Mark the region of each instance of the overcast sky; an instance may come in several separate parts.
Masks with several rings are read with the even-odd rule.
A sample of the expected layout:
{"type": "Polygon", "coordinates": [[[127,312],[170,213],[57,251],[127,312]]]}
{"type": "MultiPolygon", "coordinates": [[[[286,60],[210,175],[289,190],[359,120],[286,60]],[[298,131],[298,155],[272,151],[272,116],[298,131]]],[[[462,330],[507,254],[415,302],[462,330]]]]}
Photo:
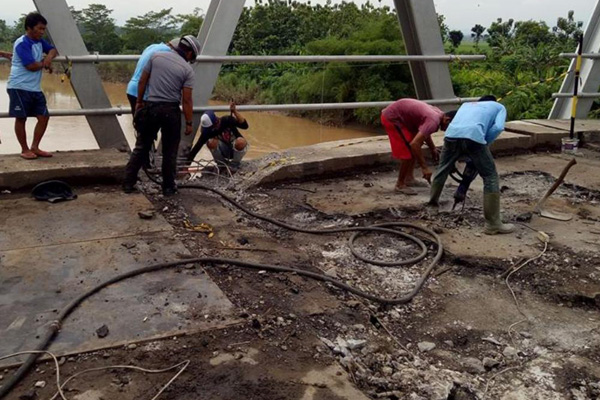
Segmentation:
{"type": "MultiPolygon", "coordinates": [[[[437,11],[445,16],[450,29],[456,29],[467,31],[477,23],[487,27],[500,16],[505,20],[511,18],[518,20],[542,20],[547,22],[549,26],[554,26],[557,18],[561,16],[566,16],[569,10],[574,10],[576,19],[583,21],[586,26],[597,0],[435,0],[437,11]]],[[[108,8],[114,10],[113,16],[121,26],[128,18],[144,14],[149,11],[172,7],[175,14],[184,13],[191,13],[196,6],[206,10],[211,0],[173,0],[169,1],[159,0],[130,1],[116,0],[68,0],[68,4],[78,9],[84,8],[91,3],[105,4],[108,8]]],[[[4,19],[10,24],[22,14],[34,9],[33,1],[25,0],[21,1],[1,0],[3,4],[0,8],[0,19],[4,19]]],[[[381,0],[381,4],[393,6],[393,0],[381,0]]],[[[247,0],[246,5],[253,5],[255,1],[247,0]]],[[[324,3],[326,0],[313,0],[313,4],[317,2],[324,3]]],[[[356,3],[360,4],[366,2],[358,0],[356,3]]],[[[378,4],[376,0],[372,2],[378,4]]],[[[303,2],[308,0],[299,0],[303,2]]]]}

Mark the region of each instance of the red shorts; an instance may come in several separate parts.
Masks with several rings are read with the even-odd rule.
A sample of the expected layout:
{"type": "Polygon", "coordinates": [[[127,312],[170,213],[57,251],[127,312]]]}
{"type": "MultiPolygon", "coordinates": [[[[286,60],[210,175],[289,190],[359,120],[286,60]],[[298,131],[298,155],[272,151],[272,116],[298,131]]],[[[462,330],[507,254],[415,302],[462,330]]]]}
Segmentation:
{"type": "Polygon", "coordinates": [[[397,159],[408,160],[412,159],[412,153],[409,147],[407,147],[405,140],[400,135],[402,134],[408,143],[412,142],[415,136],[407,129],[400,125],[396,126],[385,118],[382,113],[381,118],[382,124],[388,135],[392,151],[393,158],[397,159]]]}

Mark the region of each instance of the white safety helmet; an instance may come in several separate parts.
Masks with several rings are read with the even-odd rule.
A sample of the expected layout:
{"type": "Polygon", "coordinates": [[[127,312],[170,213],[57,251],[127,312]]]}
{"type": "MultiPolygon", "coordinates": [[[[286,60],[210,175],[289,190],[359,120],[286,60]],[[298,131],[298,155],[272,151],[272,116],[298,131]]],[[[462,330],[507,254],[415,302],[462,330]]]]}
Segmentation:
{"type": "Polygon", "coordinates": [[[196,59],[196,58],[200,53],[201,47],[200,43],[196,37],[192,35],[186,35],[181,38],[179,42],[179,46],[192,51],[194,56],[193,60],[189,62],[194,63],[196,59]]]}

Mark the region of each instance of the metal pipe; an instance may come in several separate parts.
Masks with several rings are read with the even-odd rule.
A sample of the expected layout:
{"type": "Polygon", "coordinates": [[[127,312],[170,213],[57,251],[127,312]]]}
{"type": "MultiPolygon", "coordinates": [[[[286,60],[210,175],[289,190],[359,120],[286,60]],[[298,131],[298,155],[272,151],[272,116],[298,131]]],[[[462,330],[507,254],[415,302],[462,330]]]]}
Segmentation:
{"type": "MultiPolygon", "coordinates": [[[[393,101],[385,101],[381,102],[360,102],[338,103],[289,104],[277,105],[237,105],[238,111],[281,111],[304,110],[324,110],[347,109],[370,108],[383,108],[393,103],[393,101]]],[[[99,109],[65,109],[49,110],[49,115],[54,117],[61,116],[79,116],[102,115],[116,115],[131,114],[131,109],[127,106],[116,106],[118,107],[99,109]]],[[[459,98],[432,100],[425,100],[426,103],[433,105],[457,105],[466,102],[478,101],[476,97],[469,98],[459,98]]],[[[201,113],[207,110],[223,112],[229,111],[229,105],[217,105],[211,106],[194,107],[194,113],[201,113]]],[[[7,112],[0,112],[0,118],[10,118],[7,112]]]]}
{"type": "MultiPolygon", "coordinates": [[[[600,93],[594,92],[596,93],[585,92],[581,92],[577,94],[578,99],[579,98],[600,98],[600,93]]],[[[572,98],[573,96],[572,94],[566,93],[553,93],[552,96],[553,99],[562,98],[572,98]]]]}
{"type": "MultiPolygon", "coordinates": [[[[600,53],[585,53],[581,54],[581,57],[587,59],[600,59],[600,53]]],[[[559,57],[566,58],[577,58],[579,54],[575,53],[561,53],[560,52],[559,57]]]]}
{"type": "MultiPolygon", "coordinates": [[[[485,55],[464,55],[460,56],[452,55],[433,55],[429,56],[409,55],[361,55],[339,56],[321,55],[299,56],[209,56],[203,55],[197,57],[197,62],[204,63],[269,63],[282,62],[299,63],[322,62],[398,62],[421,61],[438,61],[442,62],[461,61],[479,61],[487,59],[485,55]]],[[[61,56],[54,58],[54,62],[90,63],[109,62],[136,62],[141,57],[138,55],[86,55],[84,56],[61,56]]],[[[8,62],[8,59],[0,59],[0,62],[8,62]]]]}
{"type": "Polygon", "coordinates": [[[581,69],[584,40],[583,34],[580,34],[578,40],[579,46],[578,46],[576,62],[575,61],[574,82],[574,89],[572,101],[572,109],[570,121],[570,139],[574,139],[575,124],[575,120],[577,112],[578,97],[580,76],[581,69]]]}

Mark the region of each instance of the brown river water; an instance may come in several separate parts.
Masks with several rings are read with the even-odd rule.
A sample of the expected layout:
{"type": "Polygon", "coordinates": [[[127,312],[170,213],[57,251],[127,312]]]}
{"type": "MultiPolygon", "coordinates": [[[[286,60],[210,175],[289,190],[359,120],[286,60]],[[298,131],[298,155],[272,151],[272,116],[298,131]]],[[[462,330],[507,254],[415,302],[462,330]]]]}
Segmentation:
{"type": "MultiPolygon", "coordinates": [[[[243,133],[251,145],[246,158],[256,158],[275,151],[324,142],[346,139],[374,136],[376,133],[364,130],[323,126],[307,119],[292,117],[266,112],[246,112],[242,114],[247,118],[250,128],[243,133]]],[[[47,151],[68,150],[97,149],[97,144],[84,117],[55,117],[50,119],[49,126],[40,147],[47,151]]],[[[50,75],[45,73],[42,80],[42,89],[46,96],[49,109],[76,109],[81,108],[68,81],[62,82],[59,74],[50,75]]],[[[0,154],[12,154],[21,152],[14,133],[14,119],[0,118],[0,154]]],[[[128,108],[125,84],[104,82],[104,86],[113,106],[121,105],[128,108]]],[[[0,67],[0,110],[7,111],[9,100],[6,91],[6,82],[9,71],[9,66],[3,63],[0,67]]],[[[131,123],[131,115],[123,115],[118,118],[131,147],[134,142],[134,132],[131,123]]],[[[36,119],[30,118],[27,123],[28,142],[31,142],[36,119]]]]}

